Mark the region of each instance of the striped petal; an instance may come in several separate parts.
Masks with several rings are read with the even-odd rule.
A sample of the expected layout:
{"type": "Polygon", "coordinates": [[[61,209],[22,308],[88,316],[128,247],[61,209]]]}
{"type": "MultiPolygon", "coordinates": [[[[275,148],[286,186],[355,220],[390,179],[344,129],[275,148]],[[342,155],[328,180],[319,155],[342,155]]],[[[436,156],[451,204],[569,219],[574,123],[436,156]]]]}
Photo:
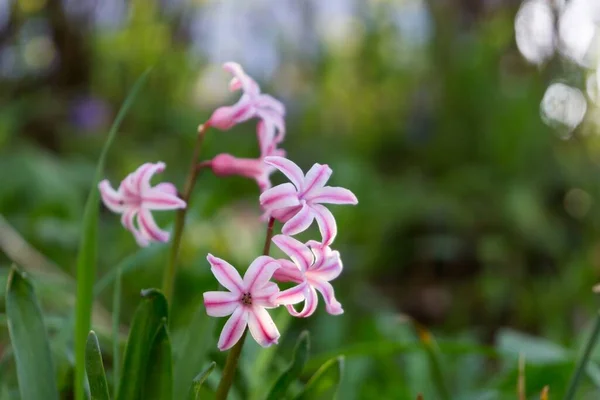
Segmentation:
{"type": "Polygon", "coordinates": [[[310,271],[311,276],[315,276],[321,279],[326,281],[330,281],[337,278],[341,273],[343,269],[343,265],[338,251],[334,251],[320,262],[318,266],[310,271]]]}
{"type": "Polygon", "coordinates": [[[327,246],[331,244],[334,240],[337,234],[337,227],[335,219],[332,214],[325,206],[318,204],[314,204],[311,206],[312,214],[316,220],[320,230],[322,238],[322,243],[327,246]]]}
{"type": "Polygon", "coordinates": [[[254,305],[256,305],[267,308],[272,308],[276,307],[275,299],[279,292],[279,288],[276,283],[272,282],[267,282],[263,287],[256,291],[256,293],[252,294],[252,301],[254,305]]]}
{"type": "Polygon", "coordinates": [[[136,241],[139,246],[144,247],[148,246],[150,238],[145,235],[139,230],[135,227],[134,220],[137,215],[139,210],[136,208],[129,208],[122,214],[121,221],[122,225],[128,230],[133,233],[134,237],[136,241]]]}
{"type": "Polygon", "coordinates": [[[244,292],[244,284],[238,272],[233,266],[222,259],[215,257],[211,254],[207,254],[207,260],[211,266],[211,270],[218,281],[222,285],[231,292],[239,295],[244,292]]]}
{"type": "Polygon", "coordinates": [[[249,313],[248,326],[251,334],[257,343],[263,347],[268,347],[273,344],[277,344],[280,334],[276,326],[271,317],[265,309],[258,306],[253,306],[249,313]]]}
{"type": "Polygon", "coordinates": [[[219,338],[218,345],[219,350],[224,351],[234,346],[241,337],[247,325],[249,311],[244,307],[238,307],[225,324],[219,338]]]}
{"type": "Polygon", "coordinates": [[[304,318],[308,317],[314,313],[316,309],[318,302],[317,294],[314,288],[307,284],[304,296],[305,294],[305,301],[303,309],[299,312],[291,305],[287,305],[286,307],[291,315],[295,317],[299,317],[304,318]]]}
{"type": "Polygon", "coordinates": [[[284,208],[294,207],[300,205],[295,187],[290,183],[284,183],[267,190],[261,194],[259,198],[261,206],[268,211],[272,211],[284,208]]]}
{"type": "Polygon", "coordinates": [[[285,305],[297,304],[305,299],[306,285],[306,281],[295,286],[283,291],[281,291],[275,300],[276,304],[285,305]]]}
{"type": "Polygon", "coordinates": [[[314,164],[309,171],[308,171],[304,180],[301,195],[308,200],[310,198],[310,194],[315,190],[322,188],[329,179],[332,173],[331,169],[328,165],[314,164]]]}
{"type": "Polygon", "coordinates": [[[272,278],[280,282],[293,282],[300,283],[304,281],[304,273],[299,269],[297,265],[290,261],[285,259],[278,260],[281,267],[275,271],[272,278]]]}
{"type": "Polygon", "coordinates": [[[304,177],[302,170],[293,162],[285,158],[281,157],[272,156],[265,158],[265,162],[270,165],[276,168],[286,175],[298,190],[301,190],[304,177]]]}
{"type": "Polygon", "coordinates": [[[159,242],[168,242],[170,235],[170,233],[159,228],[154,219],[150,211],[146,209],[142,208],[138,215],[138,224],[141,232],[152,240],[159,242]]]}
{"type": "Polygon", "coordinates": [[[113,189],[108,180],[104,180],[99,183],[98,187],[100,192],[101,198],[106,207],[113,212],[117,213],[121,213],[125,211],[127,207],[124,203],[124,200],[121,194],[113,189]]]}
{"type": "Polygon", "coordinates": [[[247,291],[249,291],[252,295],[257,297],[261,295],[261,289],[271,278],[274,272],[279,268],[279,264],[272,258],[268,256],[258,256],[251,264],[248,268],[243,279],[243,284],[247,291]]]}
{"type": "Polygon", "coordinates": [[[134,173],[132,177],[132,183],[140,194],[151,188],[150,181],[155,174],[162,172],[166,168],[166,164],[163,162],[158,162],[156,163],[146,163],[139,167],[134,173]]]}
{"type": "Polygon", "coordinates": [[[306,271],[311,266],[314,261],[314,256],[310,249],[306,245],[295,239],[289,236],[283,235],[277,235],[272,238],[273,243],[281,250],[290,257],[295,264],[299,267],[301,271],[306,271]]]}
{"type": "Polygon", "coordinates": [[[158,190],[158,188],[153,188],[146,191],[142,197],[143,207],[148,209],[155,210],[169,210],[185,208],[187,203],[175,195],[171,194],[158,190]]]}
{"type": "Polygon", "coordinates": [[[310,284],[321,293],[325,302],[326,306],[326,310],[329,314],[334,315],[338,315],[344,312],[340,302],[335,299],[334,290],[331,284],[327,282],[318,280],[311,280],[310,284]]]}
{"type": "Polygon", "coordinates": [[[205,308],[208,315],[214,317],[223,317],[232,314],[236,308],[240,306],[240,296],[231,292],[217,291],[210,291],[203,294],[205,308]]]}
{"type": "Polygon", "coordinates": [[[286,235],[295,235],[304,231],[310,226],[315,217],[315,215],[312,211],[310,206],[305,203],[295,216],[291,218],[283,225],[282,229],[282,233],[286,235]]]}
{"type": "Polygon", "coordinates": [[[312,191],[305,196],[306,200],[312,203],[342,204],[348,204],[355,205],[359,203],[355,195],[349,190],[344,188],[339,187],[335,187],[325,186],[327,187],[318,188],[312,191]]]}

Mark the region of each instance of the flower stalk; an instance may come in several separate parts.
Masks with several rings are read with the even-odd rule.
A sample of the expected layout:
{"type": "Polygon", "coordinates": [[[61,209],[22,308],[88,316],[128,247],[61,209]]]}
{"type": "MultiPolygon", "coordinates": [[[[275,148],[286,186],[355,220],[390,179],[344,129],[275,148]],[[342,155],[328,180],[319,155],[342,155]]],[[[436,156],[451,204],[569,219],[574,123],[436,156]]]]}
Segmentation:
{"type": "MultiPolygon", "coordinates": [[[[180,246],[188,207],[178,210],[174,225],[172,241],[167,266],[164,272],[162,288],[163,293],[168,301],[172,301],[173,290],[177,267],[180,246]]],[[[196,142],[194,148],[189,171],[181,197],[188,205],[200,170],[197,167],[198,162],[205,134],[209,126],[206,124],[198,126],[198,132],[196,142]]]]}
{"type": "MultiPolygon", "coordinates": [[[[226,400],[233,381],[239,360],[245,341],[247,334],[247,330],[245,330],[238,342],[232,347],[228,354],[222,376],[216,392],[216,400],[226,400]]],[[[273,228],[275,220],[274,218],[270,218],[268,222],[266,237],[263,252],[263,256],[268,256],[270,252],[270,245],[273,234],[273,228]]]]}

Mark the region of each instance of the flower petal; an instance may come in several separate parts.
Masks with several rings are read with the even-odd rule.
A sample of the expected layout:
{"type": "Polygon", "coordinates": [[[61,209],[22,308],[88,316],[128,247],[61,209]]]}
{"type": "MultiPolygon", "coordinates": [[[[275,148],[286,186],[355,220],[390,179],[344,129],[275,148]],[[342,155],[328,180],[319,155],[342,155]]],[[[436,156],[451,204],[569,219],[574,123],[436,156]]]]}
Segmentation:
{"type": "Polygon", "coordinates": [[[305,294],[305,303],[303,308],[301,312],[296,311],[293,305],[287,305],[286,307],[291,315],[297,317],[301,317],[303,318],[308,317],[314,313],[318,304],[318,300],[316,292],[314,288],[307,284],[304,296],[305,294]]]}
{"type": "Polygon", "coordinates": [[[341,273],[343,269],[343,265],[338,251],[334,251],[320,262],[318,266],[310,271],[311,276],[315,276],[321,279],[326,281],[330,281],[337,278],[341,273]]]}
{"type": "Polygon", "coordinates": [[[314,204],[310,207],[312,208],[312,213],[317,222],[320,231],[322,236],[322,241],[323,245],[330,245],[334,240],[337,234],[337,227],[335,219],[332,214],[325,206],[318,204],[314,204]]]}
{"type": "Polygon", "coordinates": [[[279,293],[279,288],[276,283],[272,282],[268,282],[257,291],[258,295],[254,294],[252,296],[252,301],[254,305],[256,305],[267,308],[271,308],[278,307],[274,300],[279,293]]]}
{"type": "Polygon", "coordinates": [[[356,196],[349,190],[344,188],[338,187],[333,187],[328,186],[320,188],[314,190],[310,193],[305,196],[306,200],[312,203],[344,204],[350,204],[354,205],[358,203],[356,196]]]}
{"type": "Polygon", "coordinates": [[[295,239],[289,236],[283,235],[276,235],[272,238],[272,242],[281,250],[291,258],[301,271],[306,271],[311,266],[314,261],[314,256],[310,249],[306,245],[295,239]]]}
{"type": "Polygon", "coordinates": [[[283,225],[282,229],[282,233],[286,235],[295,235],[304,231],[310,226],[315,217],[315,215],[312,211],[310,206],[305,203],[295,216],[291,218],[283,225]]]}
{"type": "Polygon", "coordinates": [[[255,112],[249,97],[245,95],[238,100],[238,102],[231,106],[225,106],[217,108],[212,114],[207,123],[206,124],[221,130],[228,130],[237,124],[246,121],[254,116],[255,112]]]}
{"type": "Polygon", "coordinates": [[[134,237],[136,241],[139,246],[144,247],[148,246],[150,238],[145,235],[135,227],[134,220],[138,213],[139,209],[135,208],[129,208],[122,214],[121,221],[122,225],[128,230],[133,233],[134,237]]]}
{"type": "Polygon", "coordinates": [[[303,282],[298,285],[292,287],[286,290],[280,292],[275,299],[275,303],[281,305],[285,305],[296,304],[304,300],[305,298],[306,287],[307,283],[303,282]]]}
{"type": "Polygon", "coordinates": [[[244,288],[252,294],[252,296],[261,296],[261,290],[271,278],[273,274],[280,266],[272,257],[262,255],[256,258],[248,268],[243,279],[244,288]]]}
{"type": "Polygon", "coordinates": [[[223,317],[232,314],[236,308],[240,306],[240,296],[231,292],[217,291],[210,291],[203,294],[205,308],[208,315],[214,317],[223,317]]]}
{"type": "Polygon", "coordinates": [[[177,195],[178,191],[174,184],[167,182],[163,182],[154,186],[153,189],[157,190],[161,192],[173,195],[177,195]]]}
{"type": "Polygon", "coordinates": [[[162,172],[166,168],[166,164],[163,162],[158,162],[156,163],[146,163],[141,166],[136,170],[132,176],[132,183],[135,187],[137,189],[137,193],[141,194],[145,191],[151,189],[150,181],[154,174],[162,172]]]}
{"type": "Polygon", "coordinates": [[[297,265],[290,261],[286,259],[279,259],[280,268],[276,270],[272,278],[280,282],[293,282],[300,283],[304,281],[304,273],[299,269],[297,265]]]}
{"type": "Polygon", "coordinates": [[[267,109],[271,112],[282,116],[285,115],[285,107],[283,103],[272,96],[268,94],[262,94],[256,98],[255,102],[257,106],[263,109],[267,109]]]}
{"type": "Polygon", "coordinates": [[[303,196],[308,200],[311,194],[314,190],[322,188],[329,179],[332,173],[331,168],[327,165],[323,165],[316,163],[311,168],[307,173],[305,177],[301,194],[303,196]]]}
{"type": "Polygon", "coordinates": [[[258,85],[251,77],[246,74],[241,65],[235,62],[227,62],[223,64],[223,69],[229,72],[234,76],[231,81],[229,85],[229,89],[233,91],[241,89],[246,93],[255,95],[260,93],[260,89],[258,85]]]}
{"type": "Polygon", "coordinates": [[[162,242],[168,242],[170,235],[170,233],[159,228],[154,219],[150,211],[146,209],[142,208],[138,215],[138,223],[141,233],[155,241],[162,242]]]}
{"type": "Polygon", "coordinates": [[[338,315],[344,313],[341,303],[335,299],[334,290],[331,284],[327,282],[319,280],[311,280],[310,284],[321,293],[326,304],[326,310],[329,314],[334,315],[338,315]]]}
{"type": "Polygon", "coordinates": [[[211,270],[218,281],[222,285],[230,291],[238,295],[242,294],[244,291],[244,284],[237,270],[230,264],[224,260],[213,256],[212,254],[208,254],[207,259],[211,266],[211,270]]]}
{"type": "Polygon", "coordinates": [[[124,200],[121,194],[113,189],[108,180],[102,180],[98,185],[101,197],[103,202],[107,208],[116,213],[120,213],[124,212],[127,207],[124,203],[124,200]]]}
{"type": "Polygon", "coordinates": [[[144,193],[142,199],[143,207],[148,209],[155,210],[169,210],[185,208],[187,203],[175,195],[171,194],[161,191],[156,188],[152,188],[144,193]]]}
{"type": "Polygon", "coordinates": [[[280,334],[276,326],[268,312],[262,307],[258,306],[254,306],[249,313],[248,326],[251,334],[258,344],[263,347],[267,347],[278,342],[280,334]]]}
{"type": "Polygon", "coordinates": [[[262,193],[259,198],[261,206],[268,211],[278,210],[279,209],[297,206],[300,204],[295,187],[290,183],[285,183],[276,186],[262,193]]]}
{"type": "Polygon", "coordinates": [[[302,184],[304,179],[304,175],[301,169],[293,162],[283,157],[272,156],[265,158],[265,162],[270,165],[276,168],[286,175],[298,190],[302,190],[302,184]]]}
{"type": "Polygon", "coordinates": [[[225,324],[222,331],[217,345],[220,351],[224,351],[234,346],[241,337],[247,325],[249,312],[247,308],[243,307],[238,307],[225,324]]]}

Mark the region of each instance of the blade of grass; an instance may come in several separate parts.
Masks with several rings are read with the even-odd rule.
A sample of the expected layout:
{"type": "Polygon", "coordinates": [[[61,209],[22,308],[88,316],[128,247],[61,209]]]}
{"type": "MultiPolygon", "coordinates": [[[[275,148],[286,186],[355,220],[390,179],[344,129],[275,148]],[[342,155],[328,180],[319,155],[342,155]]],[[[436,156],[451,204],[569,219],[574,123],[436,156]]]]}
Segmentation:
{"type": "Polygon", "coordinates": [[[307,383],[304,389],[296,398],[296,400],[317,400],[334,399],[336,398],[343,372],[344,362],[344,357],[342,356],[330,360],[321,366],[317,371],[310,379],[307,383]]]}
{"type": "Polygon", "coordinates": [[[141,303],[138,307],[134,315],[124,355],[123,371],[118,389],[117,400],[140,400],[145,380],[151,349],[153,343],[157,332],[164,324],[164,320],[168,318],[168,304],[163,294],[155,289],[150,289],[142,292],[143,299],[141,303]]]}
{"type": "Polygon", "coordinates": [[[566,393],[564,399],[569,400],[573,399],[575,395],[582,376],[585,370],[592,351],[600,335],[600,310],[596,315],[596,316],[592,332],[584,348],[583,353],[578,362],[575,370],[572,376],[566,393]]]}
{"type": "Polygon", "coordinates": [[[75,400],[85,400],[84,386],[85,376],[85,348],[88,333],[90,329],[93,298],[93,287],[96,273],[98,221],[100,196],[97,187],[98,183],[102,176],[106,157],[109,149],[124,118],[141,88],[148,76],[151,69],[147,69],[137,80],[120,109],[110,130],[99,159],[94,177],[85,207],[82,222],[81,237],[77,260],[77,280],[74,343],[75,341],[75,400]]]}
{"type": "Polygon", "coordinates": [[[91,400],[110,400],[104,367],[98,339],[94,331],[90,331],[86,346],[86,370],[90,388],[91,400]]]}
{"type": "Polygon", "coordinates": [[[120,348],[119,337],[119,324],[121,300],[121,270],[119,266],[117,268],[114,289],[113,298],[112,321],[112,331],[113,353],[113,387],[117,389],[120,375],[120,366],[121,362],[119,348],[120,348]]]}
{"type": "Polygon", "coordinates": [[[142,399],[147,400],[171,400],[173,397],[173,382],[172,359],[171,343],[167,328],[167,319],[163,317],[163,322],[156,333],[149,354],[143,391],[142,399]]]}
{"type": "Polygon", "coordinates": [[[289,366],[278,379],[273,386],[266,400],[276,400],[284,398],[290,385],[300,376],[309,356],[310,343],[308,331],[303,331],[299,336],[295,347],[292,360],[289,366]]]}
{"type": "Polygon", "coordinates": [[[203,366],[207,359],[208,352],[212,344],[213,333],[216,321],[207,315],[203,305],[197,309],[191,322],[185,331],[181,346],[176,357],[174,371],[174,399],[183,399],[185,395],[189,390],[189,385],[194,376],[193,374],[203,366]]]}
{"type": "Polygon", "coordinates": [[[450,400],[451,398],[444,375],[442,366],[441,353],[439,348],[433,337],[429,331],[419,324],[414,321],[412,322],[417,332],[419,338],[428,356],[430,369],[433,382],[437,390],[439,398],[445,400],[450,400]]]}
{"type": "Polygon", "coordinates": [[[194,400],[200,400],[201,389],[203,384],[215,368],[217,363],[211,360],[211,363],[193,379],[192,385],[192,389],[193,395],[194,400]]]}
{"type": "Polygon", "coordinates": [[[23,274],[14,267],[8,276],[6,298],[6,309],[8,317],[9,333],[16,363],[18,384],[21,398],[29,400],[58,400],[58,394],[55,371],[40,307],[32,286],[23,274]]]}

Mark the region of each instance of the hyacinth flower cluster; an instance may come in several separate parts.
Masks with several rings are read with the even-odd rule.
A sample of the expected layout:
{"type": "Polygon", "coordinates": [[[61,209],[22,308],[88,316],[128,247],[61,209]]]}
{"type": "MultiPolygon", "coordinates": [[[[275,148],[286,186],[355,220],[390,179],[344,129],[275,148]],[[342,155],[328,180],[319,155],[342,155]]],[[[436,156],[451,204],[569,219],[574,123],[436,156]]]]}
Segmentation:
{"type": "MultiPolygon", "coordinates": [[[[286,308],[292,316],[304,318],[311,316],[317,309],[319,292],[330,315],[343,314],[342,304],[336,299],[331,282],[341,274],[343,267],[340,253],[331,248],[337,234],[337,224],[326,204],[357,204],[357,197],[348,189],[326,185],[333,172],[326,164],[314,164],[305,174],[299,166],[285,157],[286,153],[281,147],[286,134],[284,105],[270,95],[262,93],[258,84],[235,62],[224,63],[224,69],[233,75],[229,85],[231,91],[242,90],[242,95],[234,105],[217,108],[199,130],[202,134],[211,127],[221,130],[228,130],[239,124],[253,119],[257,119],[256,132],[260,153],[257,158],[241,158],[224,153],[197,164],[197,168],[210,168],[216,176],[238,176],[254,179],[260,189],[259,203],[264,217],[269,221],[264,254],[257,257],[246,270],[244,277],[227,261],[208,253],[207,259],[213,274],[226,291],[211,291],[204,293],[204,304],[207,314],[214,317],[229,317],[223,328],[217,346],[222,351],[232,348],[242,338],[247,327],[258,344],[266,347],[278,342],[280,334],[267,310],[282,306],[286,308]],[[309,229],[314,221],[318,227],[321,238],[304,243],[293,237],[309,229]],[[289,181],[272,187],[270,176],[276,171],[283,173],[289,181]],[[288,257],[277,259],[268,255],[271,242],[288,257]],[[281,233],[273,236],[274,221],[281,222],[281,233]],[[281,291],[278,283],[286,283],[289,288],[281,291]]],[[[163,162],[144,164],[124,179],[115,191],[106,179],[99,184],[100,195],[107,208],[116,213],[120,213],[123,226],[132,233],[139,246],[146,246],[153,242],[168,242],[170,233],[158,228],[151,211],[185,209],[187,196],[179,196],[174,184],[162,182],[153,187],[150,182],[153,176],[166,168],[163,162]]]]}

